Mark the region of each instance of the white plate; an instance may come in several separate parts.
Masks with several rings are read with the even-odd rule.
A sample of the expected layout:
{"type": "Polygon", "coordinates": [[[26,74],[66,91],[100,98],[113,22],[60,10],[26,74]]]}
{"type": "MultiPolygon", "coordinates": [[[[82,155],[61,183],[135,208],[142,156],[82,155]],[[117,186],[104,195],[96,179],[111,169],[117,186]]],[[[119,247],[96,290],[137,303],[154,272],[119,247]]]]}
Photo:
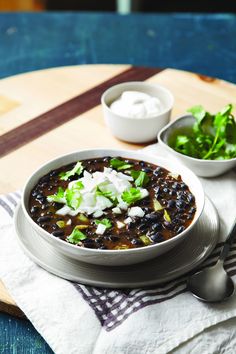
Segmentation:
{"type": "Polygon", "coordinates": [[[201,263],[213,250],[218,240],[219,220],[218,215],[215,208],[210,200],[206,198],[204,210],[197,224],[187,238],[181,243],[167,253],[147,262],[128,266],[117,267],[99,266],[77,261],[58,252],[48,243],[43,240],[34,230],[27,221],[23,213],[21,206],[17,207],[15,218],[15,228],[18,240],[25,253],[36,263],[46,270],[60,277],[73,281],[94,286],[112,288],[137,288],[156,285],[173,279],[191,270],[201,263]]]}

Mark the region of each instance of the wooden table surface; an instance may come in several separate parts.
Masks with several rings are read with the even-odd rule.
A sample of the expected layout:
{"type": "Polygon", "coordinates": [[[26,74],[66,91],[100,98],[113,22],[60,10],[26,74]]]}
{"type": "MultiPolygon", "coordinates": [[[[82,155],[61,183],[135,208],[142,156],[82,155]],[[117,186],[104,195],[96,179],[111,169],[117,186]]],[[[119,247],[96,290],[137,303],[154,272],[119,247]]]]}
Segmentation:
{"type": "MultiPolygon", "coordinates": [[[[100,96],[105,89],[113,84],[124,81],[139,80],[146,80],[151,83],[159,83],[170,89],[174,95],[175,101],[172,119],[185,112],[192,105],[201,103],[209,110],[214,112],[229,102],[236,104],[236,86],[224,81],[177,70],[169,69],[165,70],[133,67],[126,65],[87,65],[56,68],[24,74],[1,80],[0,85],[0,105],[1,109],[0,120],[0,170],[4,172],[0,174],[0,193],[6,193],[21,189],[27,178],[39,165],[59,155],[78,149],[97,147],[105,147],[137,149],[143,146],[126,143],[118,140],[112,136],[104,123],[100,102],[100,96]],[[16,169],[18,173],[13,173],[16,169]]],[[[10,296],[1,282],[0,284],[0,309],[18,316],[23,315],[10,296]]]]}

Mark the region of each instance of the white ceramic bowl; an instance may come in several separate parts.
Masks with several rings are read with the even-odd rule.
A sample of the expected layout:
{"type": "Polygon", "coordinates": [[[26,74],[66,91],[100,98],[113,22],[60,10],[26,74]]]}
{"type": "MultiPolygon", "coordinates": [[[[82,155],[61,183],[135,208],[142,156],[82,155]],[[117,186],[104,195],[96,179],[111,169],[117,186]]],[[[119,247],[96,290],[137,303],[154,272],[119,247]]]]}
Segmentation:
{"type": "Polygon", "coordinates": [[[42,239],[54,246],[56,250],[67,256],[84,262],[102,265],[112,265],[118,266],[139,263],[153,258],[166,252],[181,242],[187,236],[198,220],[203,210],[204,204],[204,194],[202,186],[198,178],[188,169],[175,162],[139,152],[122,150],[97,149],[74,152],[57,158],[48,162],[39,168],[27,181],[23,191],[22,206],[24,214],[28,221],[42,239]],[[52,170],[75,161],[92,158],[106,157],[104,156],[119,156],[134,159],[141,160],[161,166],[174,173],[181,174],[183,181],[188,185],[196,200],[197,209],[193,221],[187,229],[173,238],[161,243],[134,249],[120,250],[103,250],[84,248],[79,247],[68,243],[55,237],[43,229],[33,221],[29,214],[28,207],[29,196],[32,189],[36,184],[40,178],[52,170]]]}
{"type": "Polygon", "coordinates": [[[173,96],[169,90],[159,85],[142,82],[126,82],[113,86],[104,92],[101,98],[105,122],[114,136],[125,141],[135,143],[144,143],[152,141],[156,138],[157,133],[169,122],[174,100],[173,96]],[[151,96],[159,98],[163,105],[163,110],[157,115],[147,118],[132,118],[123,116],[113,112],[110,108],[111,103],[120,97],[124,91],[137,91],[148,94],[151,96]]]}
{"type": "Polygon", "coordinates": [[[191,115],[184,115],[175,120],[176,121],[171,122],[160,131],[158,135],[158,140],[161,146],[174,157],[190,169],[197,175],[203,177],[214,177],[222,174],[235,167],[236,167],[236,158],[225,160],[204,160],[195,158],[179,153],[169,146],[169,141],[174,131],[184,128],[191,128],[195,122],[195,118],[191,115]]]}

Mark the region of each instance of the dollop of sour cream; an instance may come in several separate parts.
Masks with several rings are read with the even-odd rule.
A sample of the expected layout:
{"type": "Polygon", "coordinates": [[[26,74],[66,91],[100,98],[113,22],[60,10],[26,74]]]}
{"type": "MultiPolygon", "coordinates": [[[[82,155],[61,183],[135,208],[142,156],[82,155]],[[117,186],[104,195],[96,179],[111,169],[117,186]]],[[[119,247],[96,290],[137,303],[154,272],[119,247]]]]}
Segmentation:
{"type": "Polygon", "coordinates": [[[153,97],[145,93],[136,91],[124,91],[121,96],[110,105],[110,108],[113,112],[122,116],[139,119],[142,118],[148,118],[160,113],[163,109],[163,106],[161,102],[157,97],[153,97]]]}

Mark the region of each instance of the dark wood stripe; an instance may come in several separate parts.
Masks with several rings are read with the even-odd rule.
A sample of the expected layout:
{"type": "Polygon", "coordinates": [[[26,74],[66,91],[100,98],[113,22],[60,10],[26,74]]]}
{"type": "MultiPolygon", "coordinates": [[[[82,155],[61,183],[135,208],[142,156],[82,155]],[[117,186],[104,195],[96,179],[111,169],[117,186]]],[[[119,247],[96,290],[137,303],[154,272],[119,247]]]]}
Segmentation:
{"type": "Polygon", "coordinates": [[[63,124],[80,115],[100,104],[101,94],[108,88],[113,85],[127,81],[143,81],[163,70],[163,69],[139,67],[132,67],[104,82],[56,107],[41,115],[0,136],[0,157],[1,157],[15,150],[63,124]]]}

